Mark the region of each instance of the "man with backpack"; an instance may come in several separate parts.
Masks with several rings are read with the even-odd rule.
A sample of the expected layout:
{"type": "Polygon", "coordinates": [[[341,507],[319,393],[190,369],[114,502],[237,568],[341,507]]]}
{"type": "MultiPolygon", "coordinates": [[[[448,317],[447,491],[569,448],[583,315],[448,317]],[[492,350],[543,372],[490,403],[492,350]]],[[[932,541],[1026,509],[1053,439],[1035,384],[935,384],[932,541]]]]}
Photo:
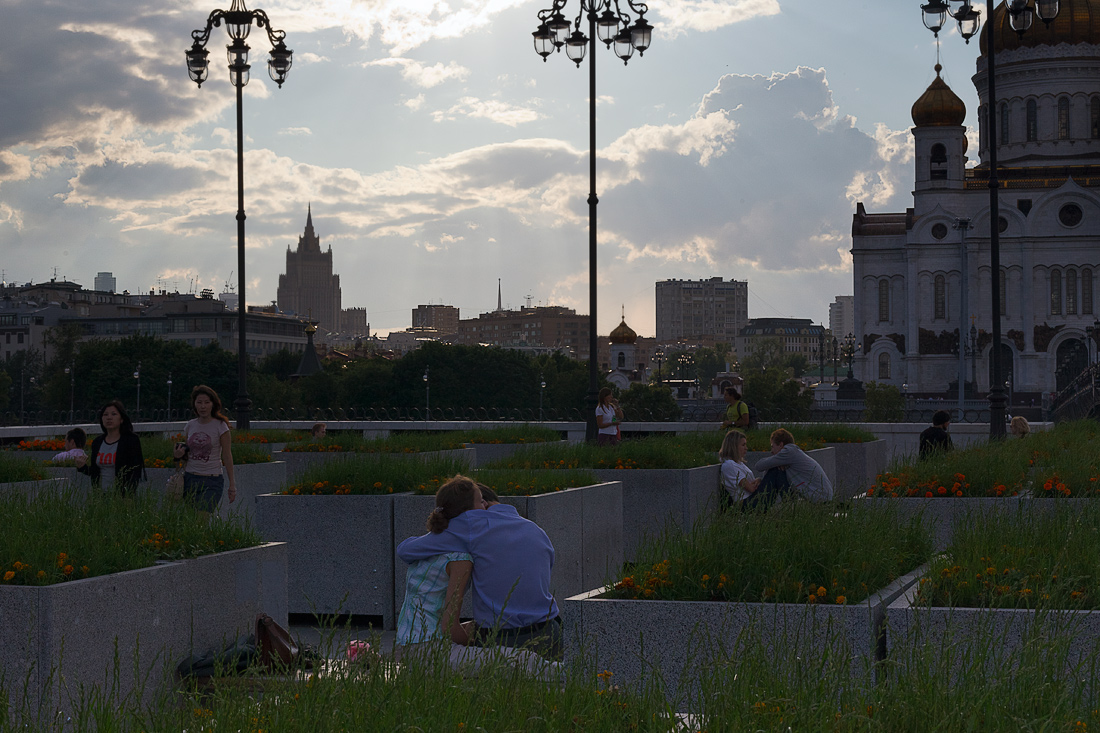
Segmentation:
{"type": "Polygon", "coordinates": [[[750,423],[750,418],[749,407],[741,398],[741,393],[733,386],[725,388],[724,394],[724,398],[728,406],[726,412],[725,419],[720,427],[721,429],[742,428],[748,428],[750,423]]]}

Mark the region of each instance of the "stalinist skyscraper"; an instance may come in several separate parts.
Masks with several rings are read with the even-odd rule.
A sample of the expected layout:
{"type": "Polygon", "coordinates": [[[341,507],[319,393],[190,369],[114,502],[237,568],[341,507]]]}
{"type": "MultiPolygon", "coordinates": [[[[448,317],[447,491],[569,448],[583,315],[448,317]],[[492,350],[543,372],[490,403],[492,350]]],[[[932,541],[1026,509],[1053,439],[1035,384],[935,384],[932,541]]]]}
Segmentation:
{"type": "Polygon", "coordinates": [[[304,316],[309,315],[318,323],[319,329],[323,332],[339,331],[341,323],[341,291],[339,275],[334,275],[331,246],[323,253],[313,227],[310,206],[308,210],[304,233],[299,239],[297,250],[292,252],[289,245],[286,255],[286,274],[280,275],[277,293],[277,303],[280,310],[304,316]]]}

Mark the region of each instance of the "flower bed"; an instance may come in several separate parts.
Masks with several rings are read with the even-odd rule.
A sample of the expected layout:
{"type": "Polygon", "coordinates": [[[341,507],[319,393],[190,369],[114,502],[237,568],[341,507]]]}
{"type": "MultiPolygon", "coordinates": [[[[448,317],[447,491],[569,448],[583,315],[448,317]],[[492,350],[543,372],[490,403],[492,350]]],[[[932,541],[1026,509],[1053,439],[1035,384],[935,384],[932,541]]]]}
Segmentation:
{"type": "MultiPolygon", "coordinates": [[[[559,600],[599,585],[623,562],[623,495],[621,482],[610,481],[529,496],[501,494],[501,500],[516,507],[519,514],[539,525],[547,534],[556,550],[550,590],[559,600]]],[[[394,499],[394,539],[398,544],[406,538],[424,534],[427,517],[434,507],[434,496],[400,495],[394,499]]],[[[407,564],[396,557],[396,543],[394,549],[395,583],[395,608],[399,610],[404,599],[407,564]]],[[[468,592],[464,615],[472,615],[468,592]]],[[[476,480],[484,480],[483,476],[475,475],[476,480]]]]}
{"type": "Polygon", "coordinates": [[[81,570],[65,571],[82,558],[75,556],[46,564],[53,584],[0,585],[0,664],[7,700],[0,698],[0,708],[6,703],[30,716],[22,721],[39,731],[74,712],[88,696],[100,695],[105,709],[142,704],[175,687],[174,666],[189,655],[221,646],[254,628],[256,613],[265,612],[286,626],[286,547],[280,544],[266,544],[144,568],[72,580],[81,570]]]}
{"type": "MultiPolygon", "coordinates": [[[[173,454],[176,442],[185,440],[181,434],[168,439],[157,437],[146,436],[142,438],[142,450],[146,468],[173,468],[177,462],[173,454]]],[[[255,444],[242,444],[232,443],[232,450],[234,465],[245,465],[270,462],[272,459],[270,451],[261,445],[255,444]]]]}
{"type": "MultiPolygon", "coordinates": [[[[1075,676],[1087,675],[1095,693],[1096,678],[1078,666],[1085,662],[1095,663],[1100,651],[1100,547],[1094,540],[1100,530],[1100,509],[1091,502],[1063,503],[1038,500],[1016,508],[984,513],[959,524],[949,548],[932,562],[925,577],[889,608],[889,645],[903,663],[911,663],[908,647],[950,643],[960,650],[964,663],[993,673],[1034,646],[1048,644],[1051,637],[1063,637],[1069,641],[1058,653],[1059,673],[1075,676]]],[[[950,673],[959,674],[957,665],[950,673]]]]}
{"type": "Polygon", "coordinates": [[[0,453],[0,484],[42,480],[48,478],[48,475],[39,464],[22,457],[0,453]]]}
{"type": "Polygon", "coordinates": [[[670,531],[640,548],[637,563],[623,570],[610,586],[568,599],[564,608],[569,655],[593,654],[598,668],[612,670],[616,680],[635,685],[657,672],[670,692],[695,683],[680,678],[691,665],[715,663],[746,633],[759,633],[761,643],[770,648],[782,642],[806,658],[830,654],[847,655],[862,662],[853,666],[853,674],[868,676],[878,653],[878,638],[886,606],[918,578],[914,570],[929,557],[930,544],[917,522],[902,523],[889,508],[857,508],[842,514],[823,506],[794,504],[763,515],[723,514],[685,534],[670,531]]]}

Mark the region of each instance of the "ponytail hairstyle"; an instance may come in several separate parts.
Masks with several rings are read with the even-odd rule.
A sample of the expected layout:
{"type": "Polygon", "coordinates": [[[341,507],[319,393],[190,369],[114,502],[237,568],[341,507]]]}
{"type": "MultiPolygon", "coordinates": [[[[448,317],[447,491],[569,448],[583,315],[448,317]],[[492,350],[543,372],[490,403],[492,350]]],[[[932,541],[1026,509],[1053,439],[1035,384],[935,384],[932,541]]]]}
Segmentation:
{"type": "Polygon", "coordinates": [[[474,481],[460,474],[456,474],[453,478],[442,485],[436,493],[436,507],[429,515],[426,525],[428,531],[435,534],[440,533],[447,529],[450,520],[469,510],[474,509],[474,504],[478,487],[474,481]]]}
{"type": "Polygon", "coordinates": [[[228,418],[224,415],[222,402],[216,392],[211,388],[205,385],[198,385],[193,388],[191,395],[191,404],[193,412],[196,399],[200,394],[207,396],[212,402],[211,417],[215,419],[220,420],[227,425],[229,424],[228,418]]]}

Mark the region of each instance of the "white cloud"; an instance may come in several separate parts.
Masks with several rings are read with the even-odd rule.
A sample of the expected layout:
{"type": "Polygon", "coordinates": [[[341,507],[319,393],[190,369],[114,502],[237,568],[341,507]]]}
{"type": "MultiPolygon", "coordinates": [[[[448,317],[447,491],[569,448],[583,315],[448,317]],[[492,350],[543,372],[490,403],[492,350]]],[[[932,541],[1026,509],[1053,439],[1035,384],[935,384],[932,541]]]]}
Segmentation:
{"type": "Polygon", "coordinates": [[[659,23],[651,20],[656,27],[655,35],[667,33],[671,37],[688,31],[703,32],[711,32],[732,24],[760,17],[775,15],[781,12],[778,0],[678,0],[680,1],[659,4],[655,3],[651,6],[653,12],[659,19],[659,23]]]}
{"type": "Polygon", "coordinates": [[[364,62],[363,67],[377,66],[381,67],[400,68],[403,80],[422,88],[431,88],[452,80],[460,81],[466,79],[469,75],[469,69],[461,66],[452,61],[446,64],[438,63],[427,65],[413,59],[397,57],[387,58],[364,62]]]}
{"type": "Polygon", "coordinates": [[[290,128],[285,128],[279,131],[279,134],[283,135],[298,136],[312,136],[312,132],[310,128],[306,127],[288,127],[290,128]]]}
{"type": "Polygon", "coordinates": [[[433,113],[433,118],[436,122],[449,121],[462,117],[480,118],[508,126],[513,127],[540,119],[540,114],[532,109],[516,106],[497,100],[484,100],[473,97],[462,97],[456,104],[445,110],[439,110],[433,113]]]}

